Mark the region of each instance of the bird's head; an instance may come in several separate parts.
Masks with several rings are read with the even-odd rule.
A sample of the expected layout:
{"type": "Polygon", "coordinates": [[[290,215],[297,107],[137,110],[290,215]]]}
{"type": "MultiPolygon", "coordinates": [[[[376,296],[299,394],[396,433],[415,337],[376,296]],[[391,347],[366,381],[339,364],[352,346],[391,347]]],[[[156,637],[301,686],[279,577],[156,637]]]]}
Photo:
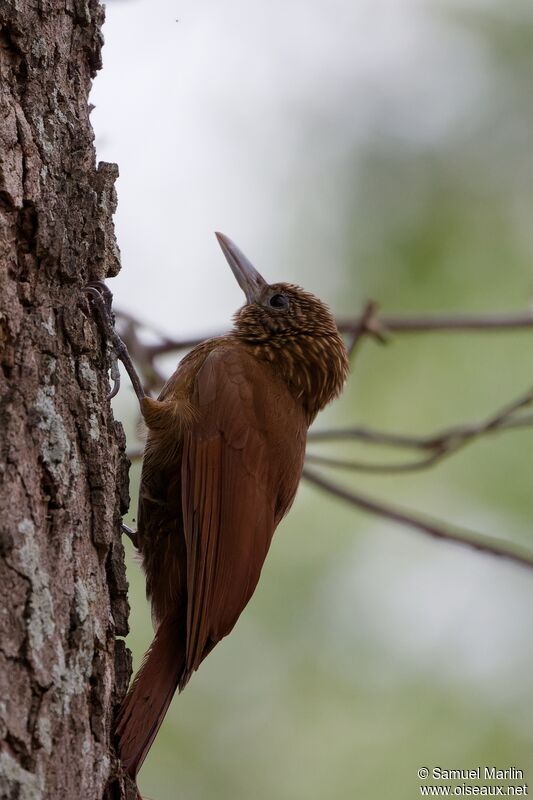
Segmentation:
{"type": "Polygon", "coordinates": [[[238,247],[226,235],[215,233],[220,245],[238,283],[246,296],[246,304],[237,311],[234,317],[234,334],[254,348],[256,356],[272,363],[281,373],[297,397],[313,416],[341,391],[348,372],[348,359],[346,349],[329,308],[320,299],[296,285],[287,283],[268,284],[238,247]]]}

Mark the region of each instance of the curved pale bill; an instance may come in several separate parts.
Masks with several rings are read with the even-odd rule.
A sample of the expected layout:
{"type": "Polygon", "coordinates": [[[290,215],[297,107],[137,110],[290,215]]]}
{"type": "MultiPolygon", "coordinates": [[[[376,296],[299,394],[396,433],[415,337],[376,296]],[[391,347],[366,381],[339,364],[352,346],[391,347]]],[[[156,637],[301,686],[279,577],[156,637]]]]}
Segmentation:
{"type": "Polygon", "coordinates": [[[228,263],[236,279],[244,293],[248,303],[258,302],[263,290],[268,284],[254,267],[249,260],[235,244],[228,237],[221,233],[217,232],[215,234],[228,263]]]}

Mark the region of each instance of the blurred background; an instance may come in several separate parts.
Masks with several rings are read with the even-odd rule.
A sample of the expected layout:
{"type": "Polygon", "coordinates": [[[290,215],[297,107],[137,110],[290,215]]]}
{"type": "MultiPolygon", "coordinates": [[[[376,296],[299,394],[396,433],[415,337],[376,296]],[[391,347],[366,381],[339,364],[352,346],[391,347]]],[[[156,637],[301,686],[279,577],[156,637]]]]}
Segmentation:
{"type": "MultiPolygon", "coordinates": [[[[326,300],[337,314],[357,314],[370,297],[386,312],[502,312],[527,308],[533,288],[533,100],[533,5],[520,0],[271,0],[260,4],[236,0],[111,0],[106,7],[104,66],[91,93],[98,158],[119,163],[117,231],[124,269],[112,283],[116,305],[176,337],[226,330],[242,297],[212,234],[215,229],[230,234],[270,281],[296,281],[326,300]]],[[[418,768],[516,767],[533,777],[532,660],[533,572],[371,518],[303,485],[289,518],[278,529],[258,589],[231,636],[217,647],[172,706],[139,778],[142,793],[156,800],[253,800],[406,799],[419,796],[418,768]]],[[[448,425],[480,419],[528,388],[532,380],[531,332],[400,335],[384,347],[367,340],[357,354],[347,391],[315,424],[316,429],[350,423],[421,435],[448,425]]],[[[347,485],[404,506],[532,547],[531,431],[520,429],[483,440],[429,472],[383,477],[329,473],[347,485]]],[[[142,576],[129,552],[131,631],[128,640],[137,667],[152,635],[142,576]]],[[[137,404],[126,380],[114,408],[135,445],[137,404]]],[[[366,455],[360,448],[319,445],[323,454],[366,455]]],[[[131,472],[132,514],[135,518],[138,468],[131,472]]]]}

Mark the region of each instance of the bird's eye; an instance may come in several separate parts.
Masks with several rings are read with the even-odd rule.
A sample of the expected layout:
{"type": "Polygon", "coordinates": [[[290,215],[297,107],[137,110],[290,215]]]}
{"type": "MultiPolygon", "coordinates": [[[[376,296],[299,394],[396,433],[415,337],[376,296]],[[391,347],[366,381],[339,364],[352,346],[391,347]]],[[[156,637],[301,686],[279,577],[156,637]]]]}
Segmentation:
{"type": "Polygon", "coordinates": [[[274,308],[280,309],[284,309],[288,308],[289,304],[288,298],[282,294],[274,294],[269,301],[270,306],[274,308]]]}

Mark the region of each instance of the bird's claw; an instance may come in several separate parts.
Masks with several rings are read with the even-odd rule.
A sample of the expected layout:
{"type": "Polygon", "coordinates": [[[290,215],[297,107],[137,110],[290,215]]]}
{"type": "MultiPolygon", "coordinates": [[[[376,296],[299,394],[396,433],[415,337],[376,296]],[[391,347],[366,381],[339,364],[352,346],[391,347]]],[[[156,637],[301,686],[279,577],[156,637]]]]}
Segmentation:
{"type": "Polygon", "coordinates": [[[111,400],[117,395],[120,388],[121,379],[120,375],[120,371],[118,365],[118,359],[114,354],[111,361],[110,374],[113,381],[113,385],[110,391],[107,396],[107,400],[111,400]]]}
{"type": "MultiPolygon", "coordinates": [[[[108,343],[115,345],[115,340],[117,335],[114,329],[114,322],[112,310],[112,304],[113,296],[111,291],[104,281],[99,280],[90,283],[84,289],[85,293],[89,296],[91,302],[97,310],[98,314],[98,318],[108,343]]],[[[107,395],[107,400],[110,400],[117,395],[120,388],[120,374],[116,349],[113,345],[110,349],[111,364],[110,371],[113,385],[110,391],[107,395]]]]}
{"type": "Polygon", "coordinates": [[[93,304],[97,310],[100,323],[104,331],[107,341],[111,344],[112,353],[111,362],[112,360],[111,373],[114,384],[108,396],[109,400],[116,395],[120,386],[120,379],[117,360],[121,361],[129,375],[133,388],[141,406],[141,412],[143,402],[146,396],[141,382],[125,344],[115,330],[112,309],[112,293],[103,281],[96,281],[85,286],[85,291],[90,297],[93,304]]]}

